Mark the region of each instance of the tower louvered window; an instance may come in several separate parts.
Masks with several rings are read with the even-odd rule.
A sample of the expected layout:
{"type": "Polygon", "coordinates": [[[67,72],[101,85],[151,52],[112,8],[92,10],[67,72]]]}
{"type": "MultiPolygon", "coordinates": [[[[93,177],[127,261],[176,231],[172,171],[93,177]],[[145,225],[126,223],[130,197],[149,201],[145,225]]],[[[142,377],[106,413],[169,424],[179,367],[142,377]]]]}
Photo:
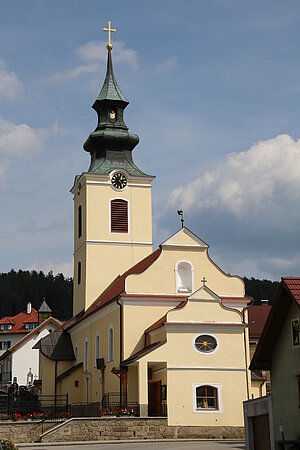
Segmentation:
{"type": "Polygon", "coordinates": [[[116,199],[111,201],[111,232],[123,233],[127,233],[128,231],[128,202],[125,200],[120,199],[116,199]]]}

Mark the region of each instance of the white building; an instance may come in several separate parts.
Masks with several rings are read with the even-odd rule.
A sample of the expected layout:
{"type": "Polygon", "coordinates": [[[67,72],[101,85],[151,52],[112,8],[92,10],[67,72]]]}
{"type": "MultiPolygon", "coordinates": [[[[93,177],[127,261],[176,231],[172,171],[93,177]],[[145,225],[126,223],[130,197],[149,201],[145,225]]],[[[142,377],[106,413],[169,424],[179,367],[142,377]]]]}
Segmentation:
{"type": "Polygon", "coordinates": [[[16,376],[19,385],[28,385],[28,374],[32,373],[32,380],[37,379],[39,372],[39,351],[32,348],[39,340],[62,326],[62,322],[52,317],[49,317],[34,329],[30,333],[26,335],[7,350],[0,357],[0,363],[2,366],[2,382],[11,383],[16,376]]]}

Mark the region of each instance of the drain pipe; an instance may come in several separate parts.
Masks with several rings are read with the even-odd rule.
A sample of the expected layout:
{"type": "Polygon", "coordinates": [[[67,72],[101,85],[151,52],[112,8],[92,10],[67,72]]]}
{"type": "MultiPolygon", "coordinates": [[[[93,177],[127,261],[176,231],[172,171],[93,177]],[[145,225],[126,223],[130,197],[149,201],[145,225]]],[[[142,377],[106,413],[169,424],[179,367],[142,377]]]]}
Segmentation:
{"type": "MultiPolygon", "coordinates": [[[[120,345],[119,352],[119,366],[121,370],[121,365],[123,358],[123,327],[122,308],[122,303],[119,302],[120,295],[119,297],[118,295],[116,302],[119,307],[119,317],[120,327],[119,325],[120,338],[119,347],[120,345]]],[[[122,376],[120,373],[120,388],[119,386],[120,396],[119,400],[120,402],[120,408],[122,405],[122,376]]]]}
{"type": "MultiPolygon", "coordinates": [[[[247,351],[246,334],[246,326],[243,331],[244,343],[245,358],[246,374],[247,392],[247,397],[248,401],[250,399],[249,384],[248,365],[247,351]]],[[[243,321],[245,324],[245,311],[250,307],[245,307],[247,308],[243,308],[243,321]]]]}

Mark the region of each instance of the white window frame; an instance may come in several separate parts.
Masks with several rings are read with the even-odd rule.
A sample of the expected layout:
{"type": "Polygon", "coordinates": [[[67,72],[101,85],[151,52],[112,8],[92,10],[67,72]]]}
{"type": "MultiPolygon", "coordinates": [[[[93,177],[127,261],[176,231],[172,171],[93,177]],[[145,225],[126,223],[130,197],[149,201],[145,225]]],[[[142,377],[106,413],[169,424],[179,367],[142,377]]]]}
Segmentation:
{"type": "MultiPolygon", "coordinates": [[[[293,325],[292,327],[293,322],[298,322],[300,325],[300,319],[298,318],[293,318],[295,319],[291,319],[291,335],[292,345],[293,349],[297,349],[300,348],[300,343],[296,345],[294,345],[293,340],[293,325]]],[[[299,333],[299,341],[300,339],[300,331],[299,333]]]]}
{"type": "Polygon", "coordinates": [[[108,362],[112,362],[114,359],[114,330],[112,326],[110,324],[108,331],[108,362]],[[112,331],[112,341],[111,343],[110,335],[112,331]]]}
{"type": "Polygon", "coordinates": [[[205,382],[197,383],[193,383],[192,385],[193,399],[193,413],[207,414],[218,414],[223,413],[222,391],[222,384],[218,383],[212,383],[208,381],[203,381],[205,382]],[[202,386],[210,386],[216,388],[217,390],[218,409],[199,409],[197,408],[196,395],[196,389],[202,386]]]}
{"type": "Polygon", "coordinates": [[[97,367],[97,359],[100,358],[100,336],[99,332],[97,332],[95,338],[95,367],[97,367]]]}
{"type": "Polygon", "coordinates": [[[84,342],[84,372],[88,372],[88,339],[86,338],[84,342]]]}
{"type": "Polygon", "coordinates": [[[109,233],[115,235],[119,235],[117,234],[124,235],[129,235],[130,233],[130,203],[128,199],[123,197],[115,197],[109,199],[109,233]],[[111,202],[115,200],[122,200],[127,202],[127,206],[128,224],[128,232],[112,232],[111,229],[111,202]]]}
{"type": "Polygon", "coordinates": [[[186,260],[181,260],[176,263],[174,271],[175,271],[175,280],[176,292],[180,293],[193,292],[194,292],[194,269],[193,265],[190,261],[186,260]],[[179,285],[180,281],[179,272],[178,268],[181,263],[187,264],[190,266],[191,270],[192,285],[191,290],[184,289],[180,289],[179,285]]]}
{"type": "Polygon", "coordinates": [[[217,336],[209,332],[208,332],[202,331],[204,332],[197,333],[193,338],[193,347],[195,351],[196,351],[198,355],[203,355],[207,356],[211,355],[215,353],[219,350],[219,346],[220,346],[219,340],[217,336]],[[198,349],[197,348],[195,344],[196,339],[200,336],[201,336],[204,335],[210,336],[216,340],[217,344],[216,348],[213,351],[209,352],[202,352],[198,349]]]}

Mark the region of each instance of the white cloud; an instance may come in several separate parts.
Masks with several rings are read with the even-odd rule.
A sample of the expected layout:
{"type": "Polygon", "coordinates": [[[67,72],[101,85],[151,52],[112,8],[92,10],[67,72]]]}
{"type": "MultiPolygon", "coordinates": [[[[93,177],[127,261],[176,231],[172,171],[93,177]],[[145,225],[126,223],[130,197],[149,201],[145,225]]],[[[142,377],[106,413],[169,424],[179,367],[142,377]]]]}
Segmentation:
{"type": "Polygon", "coordinates": [[[7,71],[4,61],[0,58],[0,100],[6,98],[11,100],[15,99],[17,95],[21,93],[23,90],[22,84],[17,77],[16,73],[7,71]]]}
{"type": "Polygon", "coordinates": [[[62,272],[65,277],[73,277],[73,262],[72,260],[68,261],[56,262],[50,260],[40,263],[34,262],[27,267],[26,270],[33,270],[38,271],[36,272],[42,271],[46,274],[47,274],[51,271],[52,271],[54,275],[55,275],[62,272]]]}
{"type": "Polygon", "coordinates": [[[34,129],[25,124],[17,124],[8,121],[0,117],[0,157],[5,157],[11,159],[27,159],[40,152],[45,139],[49,133],[49,131],[45,129],[34,129]]]}
{"type": "MultiPolygon", "coordinates": [[[[102,41],[92,41],[77,48],[76,51],[77,55],[86,62],[74,68],[64,71],[55,73],[51,76],[51,80],[56,81],[64,81],[77,78],[83,75],[99,72],[101,64],[105,63],[107,59],[107,55],[106,42],[102,41]]],[[[126,48],[124,43],[120,41],[115,41],[113,44],[113,59],[114,63],[126,63],[134,69],[138,69],[138,59],[137,52],[132,49],[126,48]]]]}
{"type": "Polygon", "coordinates": [[[170,71],[171,70],[176,66],[177,62],[176,58],[174,57],[170,57],[165,60],[157,65],[156,68],[156,72],[162,74],[160,73],[165,73],[170,71]]]}
{"type": "MultiPolygon", "coordinates": [[[[80,57],[88,61],[94,61],[105,62],[107,58],[106,42],[102,41],[93,41],[79,47],[76,51],[80,57]]],[[[137,69],[138,67],[138,59],[136,51],[125,47],[124,43],[120,41],[113,41],[113,58],[114,62],[119,63],[124,62],[130,65],[132,68],[137,69]]]]}
{"type": "Polygon", "coordinates": [[[286,204],[290,205],[300,201],[300,140],[295,141],[290,135],[279,135],[276,137],[253,145],[249,150],[238,153],[229,154],[215,169],[206,172],[186,186],[175,189],[171,195],[170,203],[182,206],[187,212],[193,208],[202,209],[208,209],[225,212],[236,217],[251,213],[251,217],[268,214],[271,208],[280,208],[286,204]]]}
{"type": "Polygon", "coordinates": [[[54,81],[65,81],[90,73],[94,73],[98,71],[98,66],[95,64],[89,64],[87,65],[81,65],[73,69],[67,70],[63,72],[58,72],[52,75],[51,78],[54,81]]]}
{"type": "Polygon", "coordinates": [[[17,124],[4,119],[0,117],[0,184],[4,179],[6,170],[14,160],[27,160],[40,153],[42,150],[45,140],[51,136],[56,137],[65,133],[65,130],[63,129],[56,123],[49,129],[37,128],[33,128],[25,124],[17,124]]]}

